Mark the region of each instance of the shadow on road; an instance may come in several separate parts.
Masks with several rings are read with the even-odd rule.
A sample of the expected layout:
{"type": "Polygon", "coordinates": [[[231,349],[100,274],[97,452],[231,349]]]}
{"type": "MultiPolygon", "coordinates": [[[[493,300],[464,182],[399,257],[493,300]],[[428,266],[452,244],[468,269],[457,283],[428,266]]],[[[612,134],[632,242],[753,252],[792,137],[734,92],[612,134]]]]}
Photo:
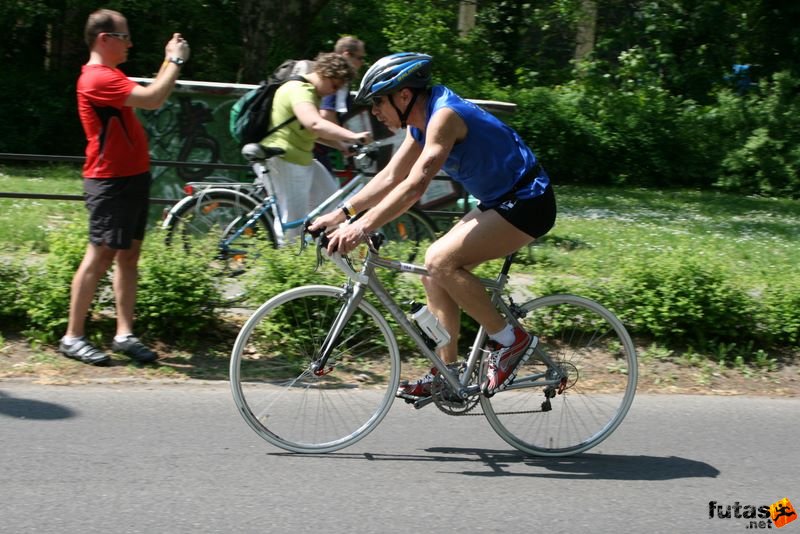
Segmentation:
{"type": "Polygon", "coordinates": [[[62,405],[31,399],[14,398],[5,393],[0,390],[0,416],[6,416],[15,418],[37,420],[54,420],[70,418],[75,416],[76,412],[62,405]]]}
{"type": "MultiPolygon", "coordinates": [[[[333,459],[377,461],[396,461],[431,462],[439,464],[468,464],[466,469],[459,472],[464,475],[489,477],[504,476],[567,479],[653,481],[689,478],[716,478],[721,472],[707,463],[675,456],[663,457],[636,455],[582,454],[570,457],[552,458],[528,456],[515,451],[457,448],[429,448],[422,454],[399,455],[395,454],[365,453],[361,454],[335,453],[320,455],[302,455],[333,459]]],[[[298,456],[290,453],[275,453],[275,455],[298,456]]]]}

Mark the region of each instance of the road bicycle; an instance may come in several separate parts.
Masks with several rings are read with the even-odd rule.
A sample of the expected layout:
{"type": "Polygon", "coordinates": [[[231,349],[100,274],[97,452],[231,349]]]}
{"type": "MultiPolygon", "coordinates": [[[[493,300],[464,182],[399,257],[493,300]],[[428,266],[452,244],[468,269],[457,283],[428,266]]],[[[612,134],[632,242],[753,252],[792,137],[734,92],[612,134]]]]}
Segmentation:
{"type": "Polygon", "coordinates": [[[496,279],[480,278],[496,306],[506,318],[539,338],[531,357],[517,368],[515,380],[505,389],[487,397],[479,388],[488,368],[487,333],[480,327],[463,363],[447,367],[431,348],[434,344],[414,325],[377,276],[378,269],[426,276],[426,268],[380,256],[380,236],[371,238],[365,259],[356,261],[333,252],[329,258],[348,277],[344,286],[310,285],[290,289],[269,299],[243,324],[231,353],[230,382],[235,403],[246,423],[268,443],[296,453],[324,453],[338,450],[360,441],[384,419],[396,397],[400,379],[400,348],[390,323],[376,305],[374,299],[437,370],[430,397],[407,400],[417,409],[432,403],[449,416],[484,415],[497,434],[509,444],[529,455],[562,456],[579,453],[597,445],[611,434],[623,420],[633,400],[637,381],[637,359],[634,345],[623,324],[605,307],[584,297],[562,294],[535,298],[520,305],[504,293],[514,255],[507,256],[496,279]]]}
{"type": "MultiPolygon", "coordinates": [[[[189,249],[194,240],[208,236],[219,236],[213,267],[219,270],[224,296],[224,305],[243,300],[244,294],[238,287],[236,280],[244,271],[260,243],[268,242],[277,247],[285,243],[284,232],[289,229],[300,228],[307,222],[338,207],[345,200],[360,190],[374,174],[369,171],[383,145],[379,140],[370,144],[353,148],[353,161],[359,172],[308,214],[297,220],[282,222],[278,206],[273,193],[272,180],[266,160],[284,153],[281,149],[264,147],[256,143],[244,145],[242,155],[251,163],[256,179],[251,183],[214,183],[192,182],[184,188],[189,194],[170,209],[162,224],[167,245],[177,242],[189,249]]],[[[425,242],[437,239],[436,226],[430,217],[417,208],[413,208],[404,215],[382,228],[389,241],[388,247],[402,247],[409,260],[413,261],[425,242]]]]}

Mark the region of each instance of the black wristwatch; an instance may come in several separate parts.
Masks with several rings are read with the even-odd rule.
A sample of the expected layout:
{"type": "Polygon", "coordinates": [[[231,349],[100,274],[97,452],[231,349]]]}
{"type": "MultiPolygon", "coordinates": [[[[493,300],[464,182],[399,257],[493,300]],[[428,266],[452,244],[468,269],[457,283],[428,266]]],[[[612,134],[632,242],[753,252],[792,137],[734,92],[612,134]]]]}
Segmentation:
{"type": "Polygon", "coordinates": [[[175,64],[180,67],[181,66],[185,63],[185,59],[178,57],[169,57],[167,60],[170,62],[175,64]]]}

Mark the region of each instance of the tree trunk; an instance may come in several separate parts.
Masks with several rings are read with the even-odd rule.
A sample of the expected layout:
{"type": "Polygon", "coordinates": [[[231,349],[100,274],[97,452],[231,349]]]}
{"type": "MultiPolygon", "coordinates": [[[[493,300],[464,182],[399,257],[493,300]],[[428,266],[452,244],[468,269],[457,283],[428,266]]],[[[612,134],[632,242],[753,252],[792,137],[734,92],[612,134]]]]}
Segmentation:
{"type": "Polygon", "coordinates": [[[477,0],[460,0],[459,5],[458,29],[460,36],[464,37],[474,28],[477,8],[477,0]]]}
{"type": "Polygon", "coordinates": [[[243,49],[241,66],[238,78],[240,82],[255,83],[266,78],[269,71],[268,61],[272,52],[283,51],[288,55],[282,59],[287,59],[305,50],[305,44],[308,40],[310,23],[329,0],[240,0],[240,23],[243,49]]]}
{"type": "Polygon", "coordinates": [[[587,57],[593,50],[595,38],[597,19],[597,4],[596,0],[581,0],[581,5],[579,9],[578,25],[577,29],[575,53],[574,56],[575,60],[581,60],[587,57]]]}

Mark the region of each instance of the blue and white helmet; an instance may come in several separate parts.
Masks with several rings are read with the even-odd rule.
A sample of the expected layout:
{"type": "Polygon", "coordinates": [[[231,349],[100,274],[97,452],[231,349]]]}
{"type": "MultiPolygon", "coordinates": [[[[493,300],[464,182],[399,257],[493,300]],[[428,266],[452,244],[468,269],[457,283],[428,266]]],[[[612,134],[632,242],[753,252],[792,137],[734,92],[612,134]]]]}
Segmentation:
{"type": "Polygon", "coordinates": [[[431,82],[431,56],[425,54],[408,52],[402,52],[385,56],[370,67],[362,79],[355,101],[362,104],[369,104],[374,97],[389,94],[404,88],[426,88],[431,82]]]}

